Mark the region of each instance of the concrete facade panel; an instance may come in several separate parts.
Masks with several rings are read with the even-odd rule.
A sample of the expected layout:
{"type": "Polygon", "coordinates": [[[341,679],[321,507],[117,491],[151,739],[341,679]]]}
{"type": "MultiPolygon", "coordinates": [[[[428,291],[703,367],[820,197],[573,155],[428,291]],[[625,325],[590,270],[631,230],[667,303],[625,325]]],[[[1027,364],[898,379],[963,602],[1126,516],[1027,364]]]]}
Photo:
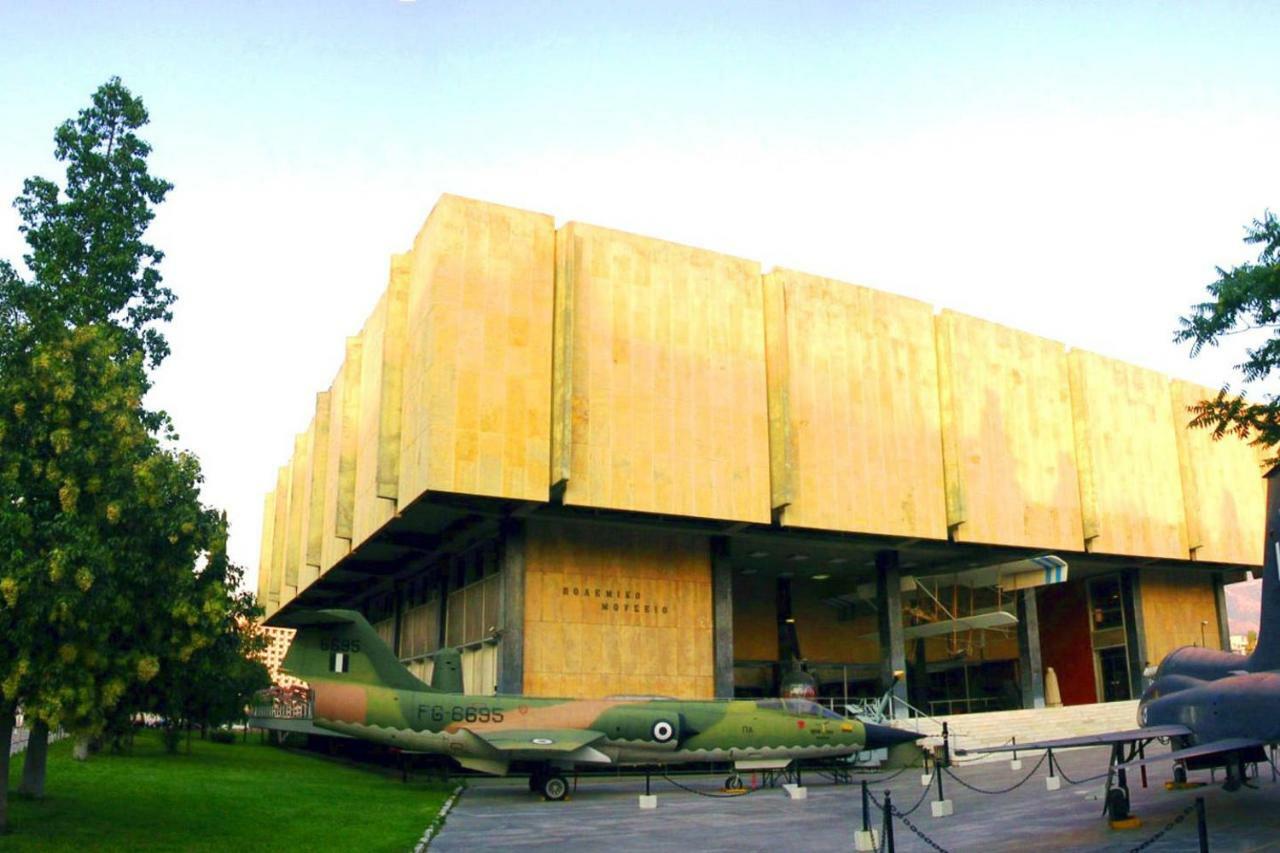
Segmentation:
{"type": "Polygon", "coordinates": [[[325,459],[326,472],[325,479],[326,486],[322,499],[320,534],[321,543],[320,572],[324,573],[349,552],[350,538],[337,536],[338,509],[342,492],[340,468],[342,464],[344,441],[344,367],[339,370],[329,389],[327,400],[329,409],[325,459]]]}
{"type": "Polygon", "coordinates": [[[1222,647],[1215,618],[1216,606],[1212,573],[1146,568],[1139,573],[1148,663],[1157,663],[1170,652],[1182,646],[1203,645],[1214,650],[1222,647]]]}
{"type": "Polygon", "coordinates": [[[429,490],[531,500],[547,500],[549,486],[552,311],[554,272],[554,222],[552,217],[446,195],[437,204],[415,241],[406,294],[406,341],[401,424],[400,493],[403,505],[429,490]]]}
{"type": "Polygon", "coordinates": [[[1190,548],[1196,560],[1244,564],[1256,563],[1263,547],[1265,532],[1265,483],[1263,479],[1262,454],[1243,439],[1230,434],[1215,442],[1211,430],[1187,427],[1192,416],[1187,407],[1216,396],[1216,391],[1176,379],[1172,384],[1173,415],[1180,449],[1190,548]]]}
{"type": "Polygon", "coordinates": [[[787,270],[776,270],[766,277],[781,285],[786,317],[788,434],[771,440],[790,442],[794,453],[788,503],[781,518],[785,525],[880,534],[945,539],[947,534],[944,498],[937,367],[932,310],[927,304],[858,286],[787,270]]]}
{"type": "Polygon", "coordinates": [[[1088,549],[1096,553],[1188,559],[1189,553],[1178,446],[1170,402],[1169,380],[1159,373],[1076,349],[1068,355],[1081,494],[1082,526],[1088,549]]]}
{"type": "Polygon", "coordinates": [[[765,523],[769,518],[769,468],[762,290],[758,263],[588,225],[570,222],[557,237],[558,357],[570,360],[557,364],[556,472],[568,474],[564,498],[568,504],[765,523]]]}
{"type": "Polygon", "coordinates": [[[297,587],[302,558],[305,552],[305,526],[307,511],[309,507],[307,491],[310,479],[309,457],[310,427],[306,431],[295,436],[294,451],[290,464],[290,495],[284,557],[284,583],[288,586],[297,587]]]}
{"type": "Polygon", "coordinates": [[[1083,538],[1067,354],[1064,345],[986,321],[944,310],[936,317],[948,520],[958,541],[1053,549],[1081,550],[1083,538]]]}
{"type": "Polygon", "coordinates": [[[257,604],[269,613],[274,609],[270,586],[271,578],[271,558],[274,536],[275,508],[275,496],[276,492],[273,490],[265,496],[263,513],[258,576],[256,590],[257,604]]]}

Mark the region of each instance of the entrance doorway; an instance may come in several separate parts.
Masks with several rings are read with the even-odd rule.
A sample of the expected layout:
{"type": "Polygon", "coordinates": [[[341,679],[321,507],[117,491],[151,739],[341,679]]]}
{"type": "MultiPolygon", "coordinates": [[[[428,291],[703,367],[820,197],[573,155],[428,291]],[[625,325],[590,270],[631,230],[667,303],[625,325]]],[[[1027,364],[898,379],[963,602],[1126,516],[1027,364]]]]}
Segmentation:
{"type": "Polygon", "coordinates": [[[1096,650],[1096,657],[1101,702],[1129,700],[1131,696],[1127,648],[1122,646],[1096,650]]]}

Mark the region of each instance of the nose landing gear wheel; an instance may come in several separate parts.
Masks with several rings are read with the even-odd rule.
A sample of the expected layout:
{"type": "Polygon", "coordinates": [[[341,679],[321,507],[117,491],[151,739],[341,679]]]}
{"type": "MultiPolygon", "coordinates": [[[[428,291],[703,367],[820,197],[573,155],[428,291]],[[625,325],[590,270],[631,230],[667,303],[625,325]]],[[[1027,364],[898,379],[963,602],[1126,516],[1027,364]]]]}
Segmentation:
{"type": "Polygon", "coordinates": [[[738,773],[734,773],[725,780],[724,789],[729,790],[740,790],[744,788],[740,775],[738,773]]]}
{"type": "Polygon", "coordinates": [[[545,776],[540,781],[540,788],[543,795],[548,801],[562,801],[568,793],[568,783],[562,774],[553,771],[545,776]]]}
{"type": "Polygon", "coordinates": [[[1181,765],[1176,765],[1173,771],[1173,781],[1180,785],[1187,783],[1187,771],[1185,766],[1181,765]]]}

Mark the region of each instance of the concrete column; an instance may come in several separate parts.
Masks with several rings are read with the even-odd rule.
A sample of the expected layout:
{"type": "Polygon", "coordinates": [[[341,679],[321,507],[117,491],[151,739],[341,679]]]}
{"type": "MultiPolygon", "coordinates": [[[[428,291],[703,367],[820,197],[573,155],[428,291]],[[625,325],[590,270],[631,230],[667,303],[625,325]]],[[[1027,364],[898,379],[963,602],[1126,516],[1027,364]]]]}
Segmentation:
{"type": "Polygon", "coordinates": [[[1141,696],[1145,686],[1142,673],[1150,662],[1148,658],[1144,611],[1142,600],[1142,579],[1140,570],[1132,569],[1123,574],[1122,583],[1125,611],[1126,633],[1132,698],[1137,698],[1141,696]]]}
{"type": "Polygon", "coordinates": [[[1222,650],[1231,651],[1228,607],[1226,602],[1224,577],[1222,573],[1215,573],[1213,579],[1218,631],[1222,650]]]}
{"type": "Polygon", "coordinates": [[[525,599],[525,553],[526,531],[523,522],[514,521],[504,529],[501,544],[502,604],[503,623],[498,664],[498,692],[504,694],[523,694],[523,670],[525,599]]]}
{"type": "Polygon", "coordinates": [[[734,698],[733,610],[732,571],[727,538],[716,537],[711,541],[713,614],[714,694],[716,698],[734,698]]]}
{"type": "Polygon", "coordinates": [[[1018,628],[1017,632],[1020,661],[1022,702],[1024,708],[1045,708],[1043,669],[1040,645],[1038,614],[1038,607],[1035,589],[1025,589],[1018,594],[1017,607],[1018,628]]]}
{"type": "Polygon", "coordinates": [[[401,582],[395,582],[393,586],[394,618],[393,625],[393,652],[397,657],[401,656],[402,643],[401,638],[402,629],[403,599],[404,587],[401,582]]]}
{"type": "MultiPolygon", "coordinates": [[[[901,596],[901,576],[898,551],[887,550],[876,553],[876,601],[880,646],[881,690],[890,691],[899,699],[907,701],[907,686],[905,682],[906,669],[901,596]],[[904,673],[902,678],[894,679],[894,672],[904,673]]],[[[900,703],[895,702],[892,709],[893,716],[905,716],[905,710],[900,703]]]]}

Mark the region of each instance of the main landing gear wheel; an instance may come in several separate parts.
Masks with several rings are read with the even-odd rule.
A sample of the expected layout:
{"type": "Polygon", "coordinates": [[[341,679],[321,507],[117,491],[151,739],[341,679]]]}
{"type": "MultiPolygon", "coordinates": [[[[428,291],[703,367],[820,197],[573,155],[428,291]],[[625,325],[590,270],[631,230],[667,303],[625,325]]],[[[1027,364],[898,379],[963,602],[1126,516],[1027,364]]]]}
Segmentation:
{"type": "Polygon", "coordinates": [[[1173,781],[1177,784],[1181,785],[1186,784],[1188,778],[1186,766],[1181,765],[1174,766],[1173,775],[1173,781]]]}
{"type": "Polygon", "coordinates": [[[540,789],[544,797],[550,801],[559,801],[564,800],[568,792],[568,784],[564,776],[557,772],[553,771],[540,779],[540,789]]]}
{"type": "Polygon", "coordinates": [[[744,788],[741,777],[738,773],[735,772],[726,779],[724,786],[725,790],[739,790],[744,788]]]}
{"type": "Polygon", "coordinates": [[[1129,807],[1129,799],[1126,789],[1118,787],[1112,787],[1106,796],[1106,808],[1108,819],[1112,821],[1122,821],[1130,818],[1129,807]]]}

